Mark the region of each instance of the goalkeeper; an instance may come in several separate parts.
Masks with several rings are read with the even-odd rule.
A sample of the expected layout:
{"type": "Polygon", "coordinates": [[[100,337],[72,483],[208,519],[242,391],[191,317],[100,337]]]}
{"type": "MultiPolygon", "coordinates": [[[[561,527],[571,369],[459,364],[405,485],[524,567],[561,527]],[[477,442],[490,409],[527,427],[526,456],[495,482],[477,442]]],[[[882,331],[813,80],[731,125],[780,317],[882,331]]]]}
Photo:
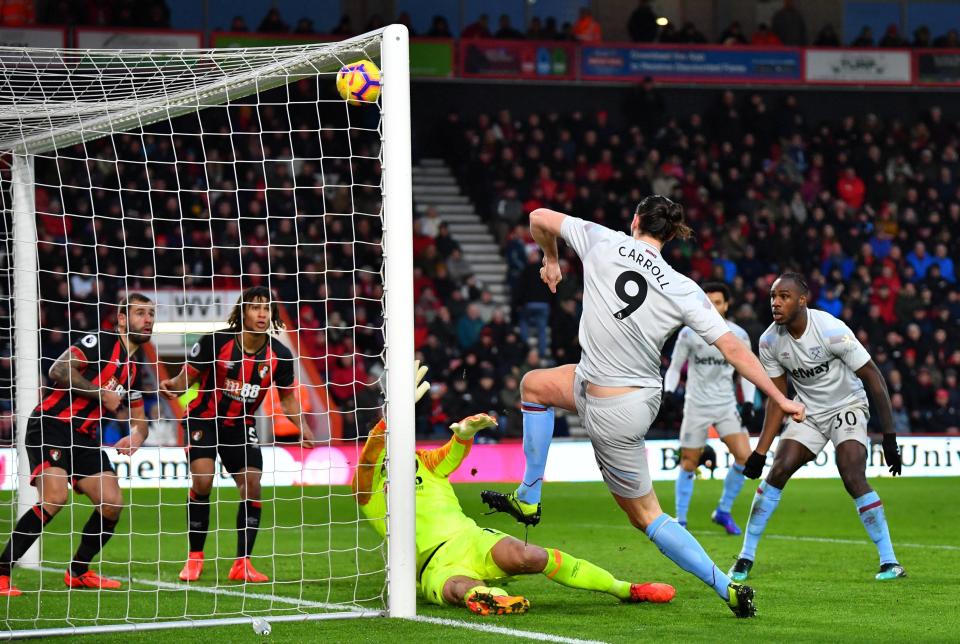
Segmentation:
{"type": "MultiPolygon", "coordinates": [[[[558,550],[525,543],[500,531],[480,527],[463,512],[448,476],[457,469],[470,452],[474,436],[480,430],[497,426],[495,420],[486,414],[476,414],[451,425],[454,436],[441,448],[416,451],[416,536],[418,581],[423,597],[435,604],[464,605],[471,611],[479,615],[521,613],[528,611],[529,601],[521,596],[509,596],[504,590],[488,584],[519,574],[539,574],[568,587],[607,593],[625,602],[668,602],[676,595],[673,586],[659,583],[631,583],[619,580],[606,570],[558,550]]],[[[386,533],[385,471],[383,466],[386,424],[382,418],[371,431],[362,451],[353,480],[353,490],[363,513],[382,537],[386,533]]],[[[422,380],[428,369],[417,364],[417,401],[429,388],[429,383],[422,380]]]]}

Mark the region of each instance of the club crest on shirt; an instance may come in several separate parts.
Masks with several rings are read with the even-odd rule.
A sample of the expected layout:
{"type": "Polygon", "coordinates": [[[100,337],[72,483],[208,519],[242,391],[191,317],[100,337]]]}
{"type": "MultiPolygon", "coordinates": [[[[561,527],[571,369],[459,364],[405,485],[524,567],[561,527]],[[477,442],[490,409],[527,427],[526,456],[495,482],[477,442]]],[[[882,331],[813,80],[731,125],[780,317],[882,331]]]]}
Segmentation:
{"type": "Polygon", "coordinates": [[[264,363],[263,363],[260,368],[259,370],[259,374],[261,378],[265,378],[269,370],[268,364],[264,363]]]}
{"type": "Polygon", "coordinates": [[[191,432],[191,436],[192,440],[196,442],[201,440],[203,436],[203,431],[201,430],[193,430],[195,431],[191,432]]]}
{"type": "Polygon", "coordinates": [[[234,361],[228,361],[224,363],[225,369],[228,370],[232,369],[234,367],[235,363],[234,361]]]}
{"type": "Polygon", "coordinates": [[[814,359],[822,359],[824,356],[823,349],[824,348],[818,345],[808,347],[809,355],[814,359]]]}
{"type": "Polygon", "coordinates": [[[61,456],[61,450],[54,448],[49,450],[49,455],[51,460],[55,462],[60,460],[61,456]]]}

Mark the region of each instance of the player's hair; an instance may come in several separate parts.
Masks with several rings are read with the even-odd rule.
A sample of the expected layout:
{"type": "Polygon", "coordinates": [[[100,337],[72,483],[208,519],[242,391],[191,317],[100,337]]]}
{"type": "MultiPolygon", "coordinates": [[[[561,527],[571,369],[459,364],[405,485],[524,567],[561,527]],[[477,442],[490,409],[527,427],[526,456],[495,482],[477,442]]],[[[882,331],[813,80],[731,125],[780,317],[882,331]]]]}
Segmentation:
{"type": "Polygon", "coordinates": [[[119,301],[117,305],[117,314],[122,313],[128,316],[130,304],[152,304],[153,302],[149,297],[139,292],[130,292],[119,301]]]}
{"type": "Polygon", "coordinates": [[[663,242],[669,241],[675,238],[686,239],[691,238],[692,230],[684,221],[684,208],[670,199],[661,195],[652,195],[641,200],[636,209],[636,213],[639,217],[639,230],[663,242]]]}
{"type": "Polygon", "coordinates": [[[778,280],[787,279],[791,280],[797,285],[801,295],[809,295],[809,288],[806,279],[798,272],[789,271],[783,273],[777,278],[778,280]]]}
{"type": "Polygon", "coordinates": [[[732,292],[728,285],[722,282],[712,281],[703,284],[702,288],[704,292],[708,294],[714,292],[721,293],[725,302],[730,302],[732,299],[732,292]]]}
{"type": "Polygon", "coordinates": [[[234,332],[238,332],[242,331],[243,321],[243,310],[246,305],[262,300],[264,300],[270,304],[271,313],[270,328],[273,330],[281,330],[285,326],[280,316],[279,306],[272,296],[270,289],[265,286],[253,286],[246,289],[242,292],[230,314],[227,321],[229,330],[234,332]]]}

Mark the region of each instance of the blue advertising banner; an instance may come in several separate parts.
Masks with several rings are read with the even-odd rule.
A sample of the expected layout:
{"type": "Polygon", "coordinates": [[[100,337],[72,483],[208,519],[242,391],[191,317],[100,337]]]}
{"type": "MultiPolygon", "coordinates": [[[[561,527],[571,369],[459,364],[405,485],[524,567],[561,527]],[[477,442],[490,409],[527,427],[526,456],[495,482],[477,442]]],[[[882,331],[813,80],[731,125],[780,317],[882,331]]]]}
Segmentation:
{"type": "Polygon", "coordinates": [[[584,46],[581,51],[581,78],[597,80],[638,80],[648,76],[658,81],[675,82],[731,82],[754,83],[758,82],[797,83],[802,82],[802,50],[789,48],[773,49],[743,48],[705,48],[649,46],[612,46],[602,47],[584,46]]]}

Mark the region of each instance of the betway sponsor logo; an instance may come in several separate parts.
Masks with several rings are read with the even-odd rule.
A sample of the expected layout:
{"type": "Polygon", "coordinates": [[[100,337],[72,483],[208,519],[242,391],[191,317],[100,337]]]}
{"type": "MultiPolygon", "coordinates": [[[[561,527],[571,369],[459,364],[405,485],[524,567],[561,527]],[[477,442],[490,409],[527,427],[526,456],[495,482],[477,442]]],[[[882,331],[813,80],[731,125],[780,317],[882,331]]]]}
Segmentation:
{"type": "Polygon", "coordinates": [[[790,372],[793,378],[801,380],[805,380],[817,377],[828,372],[829,368],[829,363],[823,363],[811,368],[805,368],[799,367],[791,370],[790,372]]]}
{"type": "Polygon", "coordinates": [[[702,366],[708,365],[723,366],[728,364],[726,360],[710,356],[705,357],[695,357],[694,360],[695,364],[702,366]]]}

